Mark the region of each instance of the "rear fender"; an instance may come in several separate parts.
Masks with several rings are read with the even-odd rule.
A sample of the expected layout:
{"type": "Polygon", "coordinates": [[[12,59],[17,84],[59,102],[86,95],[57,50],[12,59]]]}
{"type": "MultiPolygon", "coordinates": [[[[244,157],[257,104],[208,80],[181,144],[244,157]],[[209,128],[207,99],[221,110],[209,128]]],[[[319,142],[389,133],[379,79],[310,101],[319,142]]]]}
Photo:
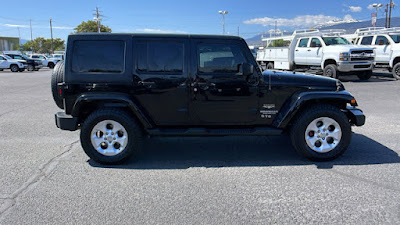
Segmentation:
{"type": "Polygon", "coordinates": [[[125,107],[129,109],[136,117],[143,126],[144,128],[149,129],[154,127],[153,123],[147,118],[143,112],[134,101],[132,101],[130,97],[126,94],[116,93],[84,93],[77,98],[74,104],[71,114],[72,116],[79,117],[85,105],[90,104],[100,105],[104,107],[125,107]]]}

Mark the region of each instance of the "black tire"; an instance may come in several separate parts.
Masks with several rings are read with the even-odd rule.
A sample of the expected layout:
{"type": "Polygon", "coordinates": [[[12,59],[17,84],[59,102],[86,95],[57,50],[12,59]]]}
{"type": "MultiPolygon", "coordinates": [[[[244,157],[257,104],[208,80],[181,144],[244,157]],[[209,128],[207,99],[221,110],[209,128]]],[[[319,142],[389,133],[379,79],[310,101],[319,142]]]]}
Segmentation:
{"type": "Polygon", "coordinates": [[[29,64],[27,68],[28,71],[34,71],[34,69],[35,69],[33,65],[29,64]]]}
{"type": "Polygon", "coordinates": [[[102,109],[92,113],[84,122],[81,128],[80,139],[82,147],[86,154],[93,160],[99,163],[104,164],[117,164],[122,162],[141,150],[143,143],[144,135],[143,130],[136,121],[126,112],[122,110],[118,109],[102,109]],[[117,154],[112,156],[108,156],[104,155],[95,149],[91,142],[92,132],[93,128],[99,123],[106,120],[115,121],[122,125],[127,132],[128,142],[124,150],[117,154]]]}
{"type": "Polygon", "coordinates": [[[360,80],[368,80],[370,79],[372,75],[372,71],[364,71],[357,74],[357,75],[360,80]]]}
{"type": "Polygon", "coordinates": [[[266,69],[269,70],[273,70],[274,68],[274,64],[271,62],[267,64],[266,69]]]}
{"type": "Polygon", "coordinates": [[[58,63],[52,72],[51,81],[51,88],[54,101],[59,108],[63,109],[64,107],[63,102],[63,98],[59,95],[58,90],[57,84],[60,83],[62,83],[64,80],[64,61],[62,61],[58,63]]]}
{"type": "Polygon", "coordinates": [[[323,71],[323,75],[329,77],[333,78],[338,79],[339,75],[339,73],[337,69],[337,66],[333,64],[330,64],[326,65],[323,71]]]}
{"type": "Polygon", "coordinates": [[[51,62],[49,62],[48,65],[49,68],[52,69],[55,67],[55,64],[51,62]]]}
{"type": "MultiPolygon", "coordinates": [[[[297,153],[309,159],[316,161],[327,161],[332,160],[338,157],[343,154],[350,144],[352,132],[351,131],[351,125],[346,115],[336,107],[331,105],[323,104],[318,104],[310,107],[299,113],[294,120],[294,123],[290,131],[291,142],[297,153]],[[340,141],[336,145],[333,149],[329,151],[324,153],[315,151],[309,147],[306,141],[306,132],[308,125],[317,119],[327,117],[334,120],[340,127],[342,134],[340,141]]],[[[329,136],[326,136],[326,142],[328,142],[329,136]]],[[[316,133],[313,135],[321,135],[316,133]]],[[[315,144],[316,147],[316,141],[315,144]]]]}
{"type": "Polygon", "coordinates": [[[0,69],[0,71],[3,71],[3,69],[0,69]]]}
{"type": "Polygon", "coordinates": [[[18,72],[19,70],[19,69],[18,65],[13,64],[13,65],[10,66],[10,70],[13,72],[18,72]]]}
{"type": "Polygon", "coordinates": [[[393,68],[392,73],[394,78],[398,80],[400,80],[400,63],[397,63],[393,68]]]}

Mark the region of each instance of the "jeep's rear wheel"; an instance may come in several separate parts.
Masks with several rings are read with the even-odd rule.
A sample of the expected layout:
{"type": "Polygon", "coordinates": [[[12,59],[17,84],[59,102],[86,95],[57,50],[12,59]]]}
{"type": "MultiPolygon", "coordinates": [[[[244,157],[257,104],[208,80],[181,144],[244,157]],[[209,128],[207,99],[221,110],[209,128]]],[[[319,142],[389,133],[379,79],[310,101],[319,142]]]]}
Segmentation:
{"type": "Polygon", "coordinates": [[[342,155],[350,144],[351,136],[351,126],[346,115],[337,108],[330,105],[323,105],[321,104],[308,108],[298,115],[290,133],[292,144],[298,153],[312,160],[321,161],[326,161],[334,159],[342,155]]]}
{"type": "Polygon", "coordinates": [[[64,80],[64,61],[60,61],[56,66],[52,72],[51,81],[51,87],[53,98],[57,106],[62,109],[64,108],[63,103],[63,98],[59,95],[58,88],[58,83],[62,83],[64,80]]]}
{"type": "Polygon", "coordinates": [[[144,137],[142,128],[139,125],[129,114],[122,110],[116,109],[103,109],[94,112],[85,120],[81,128],[81,134],[80,136],[81,144],[86,154],[94,161],[104,164],[115,164],[120,163],[127,159],[140,150],[142,146],[143,138],[144,137]]]}

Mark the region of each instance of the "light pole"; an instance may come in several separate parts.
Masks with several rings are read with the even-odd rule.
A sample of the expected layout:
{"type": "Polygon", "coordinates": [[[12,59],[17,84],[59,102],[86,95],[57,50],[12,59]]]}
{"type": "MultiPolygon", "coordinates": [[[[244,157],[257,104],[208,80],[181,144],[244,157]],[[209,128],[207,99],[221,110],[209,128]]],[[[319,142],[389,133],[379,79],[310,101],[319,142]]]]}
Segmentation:
{"type": "Polygon", "coordinates": [[[376,26],[376,22],[378,14],[378,9],[383,6],[381,3],[377,4],[379,3],[375,3],[371,5],[376,9],[376,15],[374,23],[375,21],[374,26],[375,28],[376,26]]]}
{"type": "Polygon", "coordinates": [[[228,11],[219,11],[219,14],[222,14],[223,18],[223,33],[225,36],[225,15],[228,14],[228,11]]]}

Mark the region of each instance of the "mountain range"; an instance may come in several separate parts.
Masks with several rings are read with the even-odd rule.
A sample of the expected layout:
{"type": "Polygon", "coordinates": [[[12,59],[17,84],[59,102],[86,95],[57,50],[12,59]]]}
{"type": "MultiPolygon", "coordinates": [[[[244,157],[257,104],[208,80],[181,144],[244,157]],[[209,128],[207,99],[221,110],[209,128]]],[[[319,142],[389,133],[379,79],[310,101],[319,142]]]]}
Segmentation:
{"type": "MultiPolygon", "coordinates": [[[[367,20],[369,21],[332,21],[325,24],[319,25],[315,27],[321,30],[332,29],[345,29],[347,34],[353,33],[358,29],[360,28],[371,27],[371,20],[367,20]]],[[[262,45],[261,37],[264,35],[264,36],[268,36],[270,35],[268,31],[257,34],[256,36],[249,38],[245,39],[248,44],[249,45],[258,46],[262,45]]],[[[391,22],[391,27],[400,27],[400,17],[392,17],[391,22]]],[[[385,25],[385,18],[380,18],[382,19],[377,19],[377,23],[376,26],[379,27],[384,27],[385,25]]],[[[283,33],[285,34],[283,35],[288,35],[292,34],[292,31],[288,31],[283,33]]]]}

